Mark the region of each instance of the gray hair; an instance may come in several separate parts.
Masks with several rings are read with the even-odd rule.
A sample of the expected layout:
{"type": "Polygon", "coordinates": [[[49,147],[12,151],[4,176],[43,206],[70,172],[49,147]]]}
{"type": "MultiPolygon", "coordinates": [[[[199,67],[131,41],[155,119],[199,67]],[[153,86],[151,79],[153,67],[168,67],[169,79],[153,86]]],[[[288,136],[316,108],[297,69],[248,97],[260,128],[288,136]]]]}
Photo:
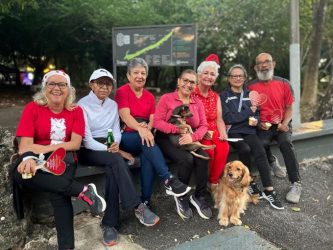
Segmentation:
{"type": "Polygon", "coordinates": [[[200,75],[206,67],[212,67],[215,71],[216,76],[217,78],[219,74],[218,71],[220,67],[220,65],[219,65],[214,61],[204,61],[198,66],[197,71],[197,73],[200,75]]]}
{"type": "Polygon", "coordinates": [[[239,64],[236,64],[231,67],[230,68],[227,75],[230,76],[231,73],[233,69],[237,68],[243,71],[245,78],[247,78],[247,72],[243,65],[239,64]]]}
{"type": "Polygon", "coordinates": [[[136,57],[138,58],[134,58],[129,61],[127,65],[127,73],[130,74],[130,71],[134,68],[138,66],[141,66],[145,68],[147,76],[148,74],[148,66],[145,60],[142,58],[136,57]]]}
{"type": "MultiPolygon", "coordinates": [[[[33,96],[33,100],[38,104],[42,106],[46,106],[48,105],[48,101],[45,94],[46,91],[45,91],[47,87],[45,86],[33,96]]],[[[68,96],[65,101],[65,108],[68,110],[72,110],[74,106],[73,104],[75,100],[76,96],[76,91],[74,87],[70,86],[68,86],[69,90],[68,96]]]]}

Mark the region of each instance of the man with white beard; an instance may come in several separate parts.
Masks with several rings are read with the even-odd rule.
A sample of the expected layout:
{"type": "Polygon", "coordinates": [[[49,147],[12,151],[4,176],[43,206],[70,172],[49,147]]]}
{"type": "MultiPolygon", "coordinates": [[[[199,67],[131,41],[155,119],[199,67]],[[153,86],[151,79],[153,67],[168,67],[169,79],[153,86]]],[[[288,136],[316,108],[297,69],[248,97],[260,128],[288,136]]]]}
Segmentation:
{"type": "Polygon", "coordinates": [[[289,190],[286,196],[286,200],[292,203],[298,203],[300,199],[302,189],[300,181],[299,168],[291,138],[292,132],[292,128],[291,124],[294,98],[292,89],[289,81],[280,77],[274,76],[274,70],[276,63],[270,54],[266,53],[261,53],[256,58],[256,64],[254,68],[257,74],[258,79],[253,80],[248,84],[248,88],[252,91],[257,91],[265,101],[260,106],[260,129],[257,130],[258,135],[265,147],[268,160],[273,169],[275,175],[279,177],[285,177],[286,175],[284,170],[279,165],[276,157],[272,155],[269,144],[274,140],[276,140],[278,144],[284,160],[291,185],[289,190]]]}

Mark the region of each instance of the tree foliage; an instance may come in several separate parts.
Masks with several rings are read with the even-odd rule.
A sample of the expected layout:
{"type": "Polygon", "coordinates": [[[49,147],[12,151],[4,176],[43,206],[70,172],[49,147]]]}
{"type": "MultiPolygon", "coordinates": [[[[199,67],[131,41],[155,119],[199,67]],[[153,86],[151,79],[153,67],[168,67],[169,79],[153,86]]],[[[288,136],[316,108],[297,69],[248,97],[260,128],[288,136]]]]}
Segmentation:
{"type": "MultiPolygon", "coordinates": [[[[63,0],[56,1],[42,0],[17,0],[11,1],[5,0],[0,3],[0,65],[17,69],[27,65],[33,66],[36,70],[37,75],[41,76],[43,69],[50,63],[54,63],[56,67],[68,70],[74,80],[74,84],[85,82],[92,70],[97,67],[112,69],[112,28],[115,27],[168,24],[197,23],[198,27],[198,63],[210,53],[217,53],[222,63],[222,73],[226,72],[230,65],[234,63],[242,63],[249,71],[250,75],[254,77],[253,69],[255,56],[260,52],[265,51],[270,52],[277,61],[276,74],[288,78],[289,74],[289,32],[290,15],[289,6],[290,0],[271,1],[243,0],[189,0],[185,1],[169,0],[63,0]]],[[[312,29],[313,4],[315,0],[301,0],[300,5],[300,20],[302,68],[305,68],[309,54],[309,40],[312,29]]],[[[319,78],[322,79],[331,74],[329,64],[332,60],[330,50],[332,46],[332,2],[328,0],[328,12],[322,44],[319,78]]],[[[172,88],[180,68],[166,68],[152,68],[150,80],[156,84],[168,88],[172,88]]],[[[328,79],[325,86],[319,85],[323,90],[327,86],[328,79]]],[[[219,81],[224,81],[222,76],[219,81]]]]}

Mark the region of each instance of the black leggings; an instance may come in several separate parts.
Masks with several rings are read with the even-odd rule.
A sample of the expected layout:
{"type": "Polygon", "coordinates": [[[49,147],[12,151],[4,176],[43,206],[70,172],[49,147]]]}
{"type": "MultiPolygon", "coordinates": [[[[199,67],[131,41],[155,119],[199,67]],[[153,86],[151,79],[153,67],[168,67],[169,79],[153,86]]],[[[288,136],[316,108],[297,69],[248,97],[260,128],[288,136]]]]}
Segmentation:
{"type": "Polygon", "coordinates": [[[102,167],[105,169],[106,178],[105,191],[105,198],[107,205],[102,222],[102,225],[119,228],[120,224],[119,203],[120,198],[123,209],[133,208],[142,202],[136,190],[128,167],[123,158],[117,153],[112,153],[105,151],[97,151],[81,148],[78,154],[79,162],[85,165],[92,165],[102,167]]]}
{"type": "MultiPolygon", "coordinates": [[[[178,173],[178,177],[180,181],[187,185],[189,184],[192,172],[194,172],[196,180],[196,187],[195,196],[198,197],[204,196],[208,193],[206,189],[208,178],[208,168],[209,170],[208,160],[203,159],[193,156],[190,152],[174,146],[170,140],[168,135],[161,132],[157,132],[155,139],[158,145],[161,149],[164,155],[172,161],[171,165],[174,165],[178,173]]],[[[208,157],[208,155],[203,149],[197,149],[197,153],[208,157]]]]}
{"type": "Polygon", "coordinates": [[[265,150],[263,146],[259,140],[256,134],[237,134],[233,133],[228,135],[230,139],[231,138],[243,138],[243,141],[233,142],[229,142],[230,145],[236,149],[239,157],[239,160],[251,170],[252,166],[251,161],[251,156],[254,155],[254,161],[258,170],[260,174],[263,187],[272,187],[272,180],[268,161],[266,155],[265,150]]]}
{"type": "Polygon", "coordinates": [[[64,174],[60,176],[56,176],[45,172],[39,169],[31,179],[23,179],[20,173],[16,169],[14,172],[14,180],[23,188],[28,187],[26,188],[49,192],[50,201],[53,208],[58,241],[58,249],[74,249],[74,234],[73,211],[71,197],[77,197],[84,190],[84,185],[74,180],[73,181],[77,165],[72,156],[68,158],[73,158],[69,161],[66,161],[66,170],[64,174]]]}

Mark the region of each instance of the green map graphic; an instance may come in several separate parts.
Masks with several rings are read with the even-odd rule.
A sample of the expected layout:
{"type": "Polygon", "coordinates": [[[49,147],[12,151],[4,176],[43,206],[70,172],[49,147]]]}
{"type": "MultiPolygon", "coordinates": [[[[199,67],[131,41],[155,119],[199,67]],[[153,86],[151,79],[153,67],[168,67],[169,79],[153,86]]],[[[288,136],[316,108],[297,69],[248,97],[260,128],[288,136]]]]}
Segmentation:
{"type": "Polygon", "coordinates": [[[171,37],[174,32],[174,29],[172,29],[170,33],[169,33],[163,37],[158,41],[136,52],[129,54],[127,53],[130,51],[127,51],[125,56],[124,59],[126,60],[130,60],[143,54],[160,46],[164,43],[171,37]]]}

